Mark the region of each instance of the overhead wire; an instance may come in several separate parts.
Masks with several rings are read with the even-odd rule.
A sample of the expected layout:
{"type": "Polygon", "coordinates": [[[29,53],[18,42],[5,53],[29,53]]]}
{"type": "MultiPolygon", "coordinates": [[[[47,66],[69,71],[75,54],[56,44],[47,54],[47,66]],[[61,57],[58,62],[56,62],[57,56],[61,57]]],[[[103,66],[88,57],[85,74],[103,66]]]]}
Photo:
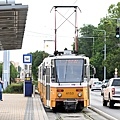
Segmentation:
{"type": "MultiPolygon", "coordinates": [[[[28,30],[26,30],[26,32],[36,34],[44,36],[54,36],[54,34],[49,34],[37,32],[32,31],[28,30]]],[[[57,35],[60,37],[64,37],[71,38],[73,36],[67,36],[57,35]]],[[[33,35],[29,35],[29,36],[33,36],[40,37],[40,36],[33,35]]],[[[25,33],[26,35],[28,34],[26,33],[25,33]]]]}
{"type": "MultiPolygon", "coordinates": [[[[29,30],[25,30],[25,35],[28,36],[38,37],[42,37],[45,36],[43,37],[47,37],[52,36],[50,37],[54,36],[54,34],[50,34],[38,32],[33,31],[29,30]],[[26,34],[26,32],[35,34],[39,34],[37,35],[39,36],[36,35],[32,35],[26,34]],[[42,36],[40,36],[38,35],[42,35],[42,36]]],[[[64,36],[58,35],[58,37],[63,37],[70,38],[74,38],[71,36],[64,36]]],[[[79,0],[75,0],[72,4],[73,5],[79,0]]],[[[64,15],[65,15],[69,12],[69,8],[65,13],[64,15]]],[[[51,28],[50,28],[50,30],[55,30],[51,28]]],[[[61,4],[62,6],[63,2],[63,0],[61,4]]],[[[61,17],[61,20],[59,22],[63,19],[61,17]]],[[[46,27],[48,26],[43,26],[46,27]]]]}
{"type": "MultiPolygon", "coordinates": [[[[70,9],[69,9],[65,12],[64,16],[68,13],[70,9]]],[[[72,4],[73,5],[79,0],[75,0],[72,4]]],[[[62,17],[59,21],[59,24],[62,20],[62,17]]]]}
{"type": "MultiPolygon", "coordinates": [[[[35,34],[39,34],[45,36],[54,36],[54,34],[49,34],[37,32],[29,30],[26,30],[26,32],[34,33],[35,34]]],[[[29,35],[25,34],[28,36],[40,37],[41,36],[29,35]]],[[[67,37],[72,38],[69,36],[60,36],[59,34],[59,37],[67,37]]],[[[69,8],[65,13],[64,15],[65,15],[69,12],[69,8]]],[[[72,3],[74,4],[79,0],[76,0],[72,3]]],[[[63,0],[61,4],[62,6],[63,2],[63,0]]],[[[61,17],[61,20],[59,22],[63,19],[61,17]]],[[[53,30],[55,29],[50,29],[53,30]]],[[[47,27],[46,25],[45,27],[47,27]]]]}
{"type": "MultiPolygon", "coordinates": [[[[40,37],[42,38],[45,37],[49,37],[47,36],[38,36],[26,34],[26,36],[37,37],[41,38],[40,37]]],[[[58,37],[70,38],[74,38],[71,36],[60,36],[58,37]]],[[[53,34],[53,36],[54,36],[54,35],[53,34]]]]}

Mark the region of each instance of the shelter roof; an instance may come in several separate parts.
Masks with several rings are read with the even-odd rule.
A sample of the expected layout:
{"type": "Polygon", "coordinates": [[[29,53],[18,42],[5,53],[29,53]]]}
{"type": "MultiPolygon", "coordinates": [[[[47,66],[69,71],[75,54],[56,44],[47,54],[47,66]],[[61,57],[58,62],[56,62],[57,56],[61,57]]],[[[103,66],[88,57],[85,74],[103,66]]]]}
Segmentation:
{"type": "Polygon", "coordinates": [[[28,5],[16,4],[0,4],[0,49],[2,50],[6,50],[21,49],[22,47],[23,40],[25,28],[27,15],[28,7],[28,5]]]}

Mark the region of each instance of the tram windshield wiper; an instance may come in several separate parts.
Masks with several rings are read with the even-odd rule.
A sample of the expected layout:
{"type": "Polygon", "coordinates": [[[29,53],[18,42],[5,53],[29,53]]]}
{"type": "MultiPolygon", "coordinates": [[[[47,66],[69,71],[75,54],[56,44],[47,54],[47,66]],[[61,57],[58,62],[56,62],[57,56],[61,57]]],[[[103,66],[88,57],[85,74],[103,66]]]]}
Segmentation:
{"type": "Polygon", "coordinates": [[[82,72],[80,82],[80,86],[81,84],[84,80],[84,73],[86,69],[85,66],[84,62],[83,61],[82,72]]]}
{"type": "Polygon", "coordinates": [[[65,83],[66,81],[67,71],[68,65],[68,61],[67,61],[65,69],[65,83]]]}
{"type": "Polygon", "coordinates": [[[58,75],[56,75],[58,83],[59,86],[60,84],[59,80],[58,75]]]}

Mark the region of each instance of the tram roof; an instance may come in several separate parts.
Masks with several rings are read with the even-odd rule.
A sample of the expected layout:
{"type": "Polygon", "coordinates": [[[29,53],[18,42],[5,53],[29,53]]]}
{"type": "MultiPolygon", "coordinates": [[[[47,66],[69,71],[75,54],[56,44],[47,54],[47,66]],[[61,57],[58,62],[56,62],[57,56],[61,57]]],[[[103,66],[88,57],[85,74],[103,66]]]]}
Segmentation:
{"type": "Polygon", "coordinates": [[[25,27],[27,14],[28,9],[28,5],[16,4],[0,4],[0,50],[6,50],[21,49],[22,47],[23,38],[24,34],[25,27]]]}
{"type": "Polygon", "coordinates": [[[82,58],[89,59],[89,58],[83,55],[76,55],[72,54],[70,55],[66,55],[54,56],[50,56],[46,57],[43,61],[48,61],[54,59],[75,59],[82,58]]]}

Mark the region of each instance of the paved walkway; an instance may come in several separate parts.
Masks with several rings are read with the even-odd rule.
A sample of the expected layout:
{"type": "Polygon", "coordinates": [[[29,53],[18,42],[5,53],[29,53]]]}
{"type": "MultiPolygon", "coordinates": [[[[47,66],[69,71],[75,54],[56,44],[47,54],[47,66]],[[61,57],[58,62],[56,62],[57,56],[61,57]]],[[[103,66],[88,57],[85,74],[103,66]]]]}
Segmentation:
{"type": "Polygon", "coordinates": [[[45,111],[44,110],[42,103],[38,94],[35,94],[35,97],[24,97],[24,95],[22,94],[3,94],[3,101],[0,101],[0,120],[48,120],[48,118],[45,111]]]}

